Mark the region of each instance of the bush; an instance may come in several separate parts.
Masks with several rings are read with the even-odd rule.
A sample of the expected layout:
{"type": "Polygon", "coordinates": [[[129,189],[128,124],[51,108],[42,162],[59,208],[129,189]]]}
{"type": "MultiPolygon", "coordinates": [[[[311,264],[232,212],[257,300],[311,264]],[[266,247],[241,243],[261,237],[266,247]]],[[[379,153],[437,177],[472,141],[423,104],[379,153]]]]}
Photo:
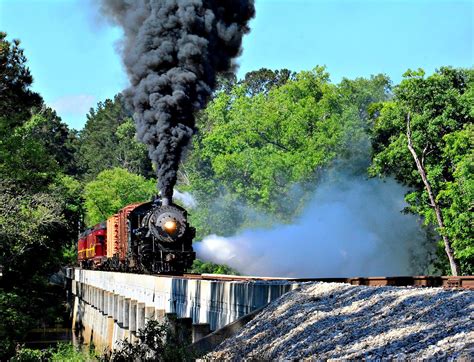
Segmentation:
{"type": "Polygon", "coordinates": [[[105,359],[117,362],[134,361],[179,361],[190,360],[193,356],[186,348],[186,341],[182,341],[183,331],[177,330],[173,331],[167,323],[161,323],[157,321],[149,320],[144,329],[139,330],[138,337],[139,341],[132,343],[127,340],[122,341],[114,352],[110,356],[104,356],[105,359]]]}
{"type": "Polygon", "coordinates": [[[16,362],[40,362],[45,361],[60,362],[64,361],[75,362],[84,362],[97,361],[98,359],[94,352],[85,351],[78,348],[69,343],[58,343],[57,347],[40,350],[36,350],[28,348],[23,348],[19,349],[11,361],[16,362]]]}
{"type": "Polygon", "coordinates": [[[204,262],[198,259],[196,259],[193,263],[191,272],[194,273],[220,274],[231,275],[240,275],[239,272],[226,265],[217,264],[210,262],[204,262]]]}

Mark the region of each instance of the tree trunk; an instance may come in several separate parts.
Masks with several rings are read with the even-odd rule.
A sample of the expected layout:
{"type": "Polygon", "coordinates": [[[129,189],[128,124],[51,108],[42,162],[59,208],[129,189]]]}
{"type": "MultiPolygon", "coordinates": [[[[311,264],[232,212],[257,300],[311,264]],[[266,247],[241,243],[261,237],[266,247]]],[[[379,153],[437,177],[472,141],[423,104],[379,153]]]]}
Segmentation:
{"type": "Polygon", "coordinates": [[[431,204],[435,212],[441,235],[444,242],[445,250],[449,260],[452,276],[459,276],[459,266],[457,262],[454,257],[454,252],[452,248],[451,243],[447,236],[444,233],[444,224],[442,215],[440,207],[436,200],[434,193],[427,178],[426,173],[424,166],[420,160],[413,146],[411,137],[410,120],[410,114],[407,115],[407,128],[408,148],[412,155],[414,159],[419,173],[422,179],[429,196],[431,204]]]}

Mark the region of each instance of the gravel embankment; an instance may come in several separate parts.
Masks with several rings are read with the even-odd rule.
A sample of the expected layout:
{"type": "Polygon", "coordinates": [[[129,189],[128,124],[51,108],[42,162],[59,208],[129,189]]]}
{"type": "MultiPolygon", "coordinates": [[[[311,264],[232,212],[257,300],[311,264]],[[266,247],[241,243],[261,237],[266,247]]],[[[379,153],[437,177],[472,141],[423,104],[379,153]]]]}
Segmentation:
{"type": "Polygon", "coordinates": [[[474,291],[435,288],[383,287],[368,287],[334,283],[308,283],[274,301],[242,329],[238,335],[226,340],[204,358],[234,360],[248,359],[271,360],[311,358],[309,359],[412,359],[417,358],[474,360],[474,291]]]}

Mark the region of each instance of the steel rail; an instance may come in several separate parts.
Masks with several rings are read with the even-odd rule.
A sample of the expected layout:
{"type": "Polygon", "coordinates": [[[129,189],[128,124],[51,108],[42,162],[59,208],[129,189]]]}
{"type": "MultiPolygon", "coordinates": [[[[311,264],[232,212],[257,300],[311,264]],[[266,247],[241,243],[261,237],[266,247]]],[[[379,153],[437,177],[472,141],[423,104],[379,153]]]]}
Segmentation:
{"type": "Polygon", "coordinates": [[[319,282],[342,283],[347,283],[353,285],[380,286],[414,286],[437,287],[453,288],[474,289],[474,276],[403,276],[381,277],[354,277],[346,278],[342,277],[336,278],[293,278],[271,277],[245,276],[226,275],[216,274],[184,274],[180,276],[169,276],[172,277],[178,277],[188,279],[210,280],[221,281],[277,281],[300,282],[319,282]]]}

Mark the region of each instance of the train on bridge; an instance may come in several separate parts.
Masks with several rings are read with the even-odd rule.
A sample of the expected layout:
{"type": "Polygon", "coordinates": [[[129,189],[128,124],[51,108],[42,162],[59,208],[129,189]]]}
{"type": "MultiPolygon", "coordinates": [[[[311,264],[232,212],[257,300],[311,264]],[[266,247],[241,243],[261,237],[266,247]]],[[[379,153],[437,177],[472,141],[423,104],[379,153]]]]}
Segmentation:
{"type": "Polygon", "coordinates": [[[137,203],[126,206],[103,222],[83,232],[80,236],[78,242],[78,263],[82,268],[91,269],[134,272],[143,273],[155,273],[178,274],[182,273],[192,266],[195,256],[192,246],[192,241],[195,235],[195,229],[189,225],[186,210],[178,205],[171,203],[157,196],[151,202],[137,203]]]}

